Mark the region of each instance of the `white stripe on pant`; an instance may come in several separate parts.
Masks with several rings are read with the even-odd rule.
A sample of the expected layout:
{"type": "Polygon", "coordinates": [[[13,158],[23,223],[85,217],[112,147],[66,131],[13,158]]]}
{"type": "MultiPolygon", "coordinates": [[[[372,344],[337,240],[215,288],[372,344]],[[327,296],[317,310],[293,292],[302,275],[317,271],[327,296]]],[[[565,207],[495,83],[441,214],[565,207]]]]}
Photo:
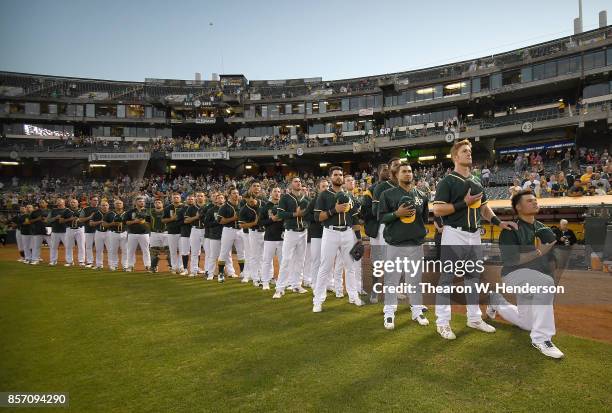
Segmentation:
{"type": "MultiPolygon", "coordinates": [[[[412,319],[417,318],[422,312],[425,307],[422,305],[423,301],[420,289],[420,285],[422,278],[422,267],[419,263],[415,274],[413,274],[395,270],[385,273],[384,282],[385,287],[398,287],[403,274],[406,284],[414,286],[416,291],[412,293],[408,292],[407,295],[411,305],[412,319]]],[[[391,261],[395,263],[398,257],[403,260],[406,258],[411,262],[417,263],[422,262],[424,254],[422,245],[416,246],[398,246],[386,245],[386,262],[391,261]]],[[[393,316],[397,309],[397,293],[384,293],[384,303],[383,312],[386,316],[393,316]]],[[[408,268],[416,268],[409,265],[408,268]]]]}
{"type": "Polygon", "coordinates": [[[296,288],[301,286],[300,274],[303,270],[307,240],[307,233],[305,230],[301,232],[295,231],[285,230],[283,239],[282,257],[276,289],[278,291],[284,291],[285,288],[296,288]]]}
{"type": "Polygon", "coordinates": [[[108,252],[110,249],[110,240],[108,236],[108,231],[96,231],[94,235],[95,247],[96,255],[95,253],[96,268],[103,268],[104,252],[104,247],[108,252]]]}
{"type": "Polygon", "coordinates": [[[60,242],[66,247],[65,238],[65,233],[61,233],[51,232],[50,255],[50,264],[57,264],[58,254],[58,249],[60,242]]]}
{"type": "Polygon", "coordinates": [[[190,272],[196,274],[199,270],[199,259],[203,244],[203,239],[204,229],[192,227],[190,237],[189,239],[191,255],[190,264],[190,272]]]}
{"type": "Polygon", "coordinates": [[[109,232],[108,235],[109,239],[108,260],[109,267],[116,270],[119,262],[118,252],[121,248],[121,261],[123,269],[127,268],[127,232],[115,233],[117,232],[109,232]]]}
{"type": "Polygon", "coordinates": [[[66,228],[65,247],[65,259],[67,264],[73,264],[73,249],[76,242],[77,249],[77,258],[79,264],[85,264],[85,242],[84,231],[83,226],[79,228],[66,228]]]}
{"type": "Polygon", "coordinates": [[[278,260],[278,264],[282,262],[282,255],[283,241],[264,241],[264,246],[263,251],[261,279],[264,284],[269,284],[274,275],[273,257],[276,255],[278,260]]]}
{"type": "Polygon", "coordinates": [[[94,250],[95,233],[89,233],[85,232],[85,262],[88,264],[93,264],[94,261],[93,248],[94,250]]]}
{"type": "Polygon", "coordinates": [[[333,268],[335,259],[339,249],[341,252],[340,257],[344,267],[349,270],[346,276],[346,288],[350,301],[358,298],[353,272],[353,261],[349,253],[356,241],[356,237],[350,227],[344,231],[337,231],[324,227],[321,248],[321,261],[314,291],[313,304],[321,304],[325,301],[327,286],[331,277],[333,276],[333,268]]]}
{"type": "Polygon", "coordinates": [[[149,245],[149,234],[131,234],[131,233],[127,235],[127,252],[128,258],[127,267],[132,269],[135,265],[136,259],[136,250],[139,245],[141,250],[143,259],[143,263],[146,268],[150,268],[151,264],[151,261],[149,245]]]}
{"type": "MultiPolygon", "coordinates": [[[[530,335],[532,343],[539,344],[552,339],[556,332],[553,306],[554,294],[516,294],[517,305],[516,306],[506,301],[504,297],[500,295],[495,295],[502,301],[494,307],[500,316],[507,321],[525,330],[530,331],[530,335]]],[[[527,285],[532,286],[540,286],[551,287],[555,286],[553,278],[543,273],[530,269],[518,269],[502,277],[502,281],[506,286],[513,287],[523,286],[527,285]]]]}

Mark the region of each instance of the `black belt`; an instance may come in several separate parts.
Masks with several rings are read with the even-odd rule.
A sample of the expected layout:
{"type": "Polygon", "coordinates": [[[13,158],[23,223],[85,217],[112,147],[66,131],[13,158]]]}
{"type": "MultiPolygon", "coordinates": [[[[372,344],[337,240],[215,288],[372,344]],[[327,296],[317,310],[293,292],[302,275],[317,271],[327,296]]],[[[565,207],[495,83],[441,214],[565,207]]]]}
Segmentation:
{"type": "Polygon", "coordinates": [[[301,232],[302,232],[306,229],[304,228],[300,229],[287,229],[288,231],[301,232]]]}
{"type": "Polygon", "coordinates": [[[343,232],[349,229],[349,227],[347,226],[329,226],[326,228],[331,229],[337,231],[343,232]]]}
{"type": "Polygon", "coordinates": [[[258,232],[262,233],[265,232],[265,229],[250,229],[251,232],[258,232]]]}
{"type": "Polygon", "coordinates": [[[479,231],[479,228],[468,227],[464,227],[458,226],[448,225],[451,226],[453,228],[463,231],[473,233],[475,233],[479,231]]]}

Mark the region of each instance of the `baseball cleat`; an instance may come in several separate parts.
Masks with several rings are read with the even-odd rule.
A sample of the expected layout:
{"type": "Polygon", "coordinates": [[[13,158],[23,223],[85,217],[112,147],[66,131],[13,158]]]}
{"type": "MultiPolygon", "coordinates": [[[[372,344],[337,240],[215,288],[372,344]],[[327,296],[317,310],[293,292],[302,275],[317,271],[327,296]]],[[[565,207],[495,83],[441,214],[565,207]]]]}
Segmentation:
{"type": "Polygon", "coordinates": [[[187,275],[191,278],[193,278],[197,276],[197,274],[192,272],[187,275]]]}
{"type": "Polygon", "coordinates": [[[124,271],[127,272],[133,272],[133,267],[127,267],[129,268],[125,268],[124,271]]]}
{"type": "Polygon", "coordinates": [[[488,324],[482,320],[476,322],[472,322],[468,321],[467,324],[468,327],[472,328],[488,333],[493,333],[497,330],[494,327],[488,324]]]}
{"type": "Polygon", "coordinates": [[[242,278],[241,281],[241,283],[249,283],[250,280],[247,278],[242,278]]]}
{"type": "Polygon", "coordinates": [[[214,276],[212,275],[208,275],[206,278],[207,281],[210,281],[214,279],[214,276]]]}
{"type": "Polygon", "coordinates": [[[353,304],[359,307],[364,305],[363,301],[362,301],[358,296],[353,299],[349,299],[349,303],[352,304],[353,304]]]}
{"type": "Polygon", "coordinates": [[[373,291],[372,291],[369,298],[370,303],[374,304],[378,303],[378,294],[373,291]]]}
{"type": "Polygon", "coordinates": [[[239,278],[239,277],[238,275],[234,273],[234,274],[229,275],[230,278],[239,278]]]}
{"type": "Polygon", "coordinates": [[[270,290],[270,285],[267,283],[263,283],[262,286],[262,290],[270,290]]]}
{"type": "Polygon", "coordinates": [[[532,346],[537,349],[543,354],[549,357],[557,359],[563,358],[564,354],[549,340],[542,343],[532,343],[532,346]]]}
{"type": "Polygon", "coordinates": [[[86,263],[85,268],[92,268],[93,266],[93,264],[87,264],[86,263]]]}
{"type": "Polygon", "coordinates": [[[206,273],[206,271],[200,270],[198,270],[197,273],[199,275],[205,275],[206,273]]]}
{"type": "Polygon", "coordinates": [[[55,266],[58,264],[54,262],[51,262],[47,265],[51,266],[55,266]]]}
{"type": "Polygon", "coordinates": [[[179,275],[183,276],[187,276],[189,274],[187,270],[183,269],[184,270],[180,271],[179,275]]]}
{"type": "Polygon", "coordinates": [[[65,262],[64,267],[70,267],[74,265],[71,263],[66,263],[65,262]]]}
{"type": "Polygon", "coordinates": [[[304,294],[308,292],[308,290],[307,290],[301,286],[299,286],[294,288],[291,290],[295,293],[304,294]]]}
{"type": "Polygon", "coordinates": [[[284,293],[284,291],[280,290],[276,290],[272,298],[275,299],[279,299],[283,297],[284,293]]]}
{"type": "Polygon", "coordinates": [[[115,267],[109,267],[109,271],[117,271],[117,268],[115,267]]]}
{"type": "Polygon", "coordinates": [[[344,294],[341,292],[336,292],[335,294],[336,298],[344,298],[344,294]]]}
{"type": "Polygon", "coordinates": [[[415,318],[413,320],[420,324],[421,326],[425,326],[429,325],[429,321],[422,313],[415,318]]]}
{"type": "Polygon", "coordinates": [[[456,339],[456,336],[449,325],[437,325],[437,330],[441,337],[448,340],[452,340],[456,339]]]}
{"type": "Polygon", "coordinates": [[[312,312],[314,313],[318,313],[322,312],[322,304],[314,304],[313,307],[312,312]]]}
{"type": "Polygon", "coordinates": [[[31,260],[30,265],[38,265],[39,264],[38,261],[32,261],[31,260]]]}
{"type": "Polygon", "coordinates": [[[394,330],[395,326],[394,321],[394,316],[385,316],[384,319],[384,328],[388,330],[394,330]]]}

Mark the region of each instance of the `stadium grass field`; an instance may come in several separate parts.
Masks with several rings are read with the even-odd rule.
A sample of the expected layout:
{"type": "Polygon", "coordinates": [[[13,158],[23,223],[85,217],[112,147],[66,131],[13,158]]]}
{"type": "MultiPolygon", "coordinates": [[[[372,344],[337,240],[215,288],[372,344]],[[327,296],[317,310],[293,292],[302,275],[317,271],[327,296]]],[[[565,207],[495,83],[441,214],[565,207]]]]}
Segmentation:
{"type": "Polygon", "coordinates": [[[383,330],[380,304],[357,308],[330,295],[321,315],[311,313],[311,295],[287,294],[283,300],[272,300],[270,294],[232,279],[223,284],[177,276],[83,270],[78,268],[31,266],[6,261],[0,262],[0,391],[70,392],[70,411],[88,412],[261,411],[591,411],[609,411],[612,401],[608,383],[612,382],[612,344],[559,334],[554,341],[567,354],[564,360],[547,359],[530,346],[528,333],[503,323],[493,322],[498,331],[490,335],[466,328],[464,315],[454,315],[452,326],[459,337],[453,343],[440,339],[433,324],[424,328],[411,321],[407,307],[398,312],[395,331],[383,330]]]}

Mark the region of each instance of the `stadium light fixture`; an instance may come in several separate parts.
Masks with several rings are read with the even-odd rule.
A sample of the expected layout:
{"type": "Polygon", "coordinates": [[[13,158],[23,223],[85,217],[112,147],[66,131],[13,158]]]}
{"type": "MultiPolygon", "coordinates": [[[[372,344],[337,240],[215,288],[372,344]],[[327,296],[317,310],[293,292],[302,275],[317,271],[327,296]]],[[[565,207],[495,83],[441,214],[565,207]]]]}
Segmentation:
{"type": "Polygon", "coordinates": [[[431,87],[427,88],[419,89],[415,92],[418,94],[428,94],[433,93],[434,89],[433,87],[431,87]]]}
{"type": "Polygon", "coordinates": [[[89,167],[92,168],[104,168],[108,166],[105,164],[90,164],[89,167]]]}
{"type": "Polygon", "coordinates": [[[247,170],[251,170],[252,169],[252,165],[246,165],[245,168],[247,170]]]}
{"type": "Polygon", "coordinates": [[[444,86],[445,89],[450,90],[455,90],[465,86],[467,84],[464,82],[456,82],[458,83],[449,84],[444,86]]]}
{"type": "Polygon", "coordinates": [[[418,161],[424,161],[435,160],[436,158],[436,156],[434,155],[429,155],[427,156],[422,156],[418,157],[418,161]]]}
{"type": "Polygon", "coordinates": [[[178,167],[175,165],[170,165],[170,169],[173,170],[174,170],[178,167]]]}
{"type": "Polygon", "coordinates": [[[447,154],[446,157],[447,159],[451,159],[452,158],[451,154],[447,154]]]}
{"type": "Polygon", "coordinates": [[[13,161],[0,161],[1,166],[2,165],[13,166],[19,165],[19,162],[13,161]]]}
{"type": "Polygon", "coordinates": [[[326,162],[322,162],[318,165],[322,168],[326,167],[330,164],[326,162]]]}
{"type": "Polygon", "coordinates": [[[408,158],[404,157],[406,158],[400,158],[399,161],[402,162],[407,162],[408,158]]]}

